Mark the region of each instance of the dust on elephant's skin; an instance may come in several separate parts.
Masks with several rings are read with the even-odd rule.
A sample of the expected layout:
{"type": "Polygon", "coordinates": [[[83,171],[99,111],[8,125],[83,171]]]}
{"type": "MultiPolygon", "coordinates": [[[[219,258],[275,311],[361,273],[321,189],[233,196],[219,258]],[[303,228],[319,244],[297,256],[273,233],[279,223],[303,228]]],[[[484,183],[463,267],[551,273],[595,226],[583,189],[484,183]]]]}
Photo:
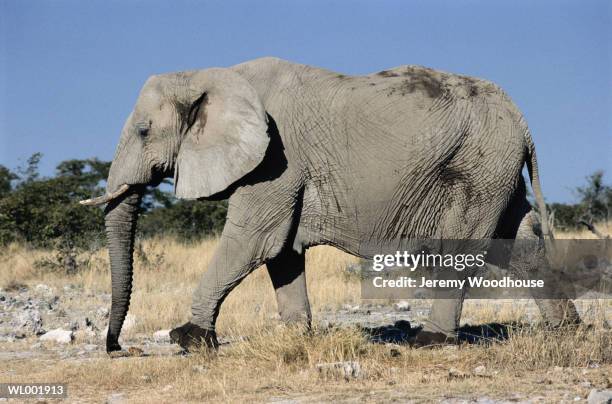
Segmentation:
{"type": "MultiPolygon", "coordinates": [[[[107,345],[108,350],[120,349],[118,338],[128,307],[131,289],[133,236],[142,186],[159,183],[164,177],[174,177],[176,194],[182,198],[229,198],[228,218],[217,251],[193,296],[192,321],[174,331],[176,338],[186,349],[203,341],[194,336],[206,335],[205,340],[215,343],[214,325],[223,299],[243,278],[263,263],[267,263],[283,321],[311,322],[304,272],[304,250],[312,245],[329,244],[360,256],[404,238],[515,238],[520,230],[521,237],[538,238],[520,170],[527,164],[540,211],[546,213],[540,186],[533,142],[522,115],[504,92],[491,82],[415,66],[402,66],[363,76],[349,76],[273,58],[263,58],[234,66],[158,75],[148,79],[124,127],[110,171],[106,196],[89,203],[108,201],[106,221],[112,267],[113,299],[107,345]]],[[[427,330],[451,337],[459,321],[462,295],[435,303],[427,330]]],[[[561,321],[563,305],[543,305],[545,316],[553,322],[561,321]]],[[[546,216],[542,221],[543,236],[548,236],[546,216]]]]}

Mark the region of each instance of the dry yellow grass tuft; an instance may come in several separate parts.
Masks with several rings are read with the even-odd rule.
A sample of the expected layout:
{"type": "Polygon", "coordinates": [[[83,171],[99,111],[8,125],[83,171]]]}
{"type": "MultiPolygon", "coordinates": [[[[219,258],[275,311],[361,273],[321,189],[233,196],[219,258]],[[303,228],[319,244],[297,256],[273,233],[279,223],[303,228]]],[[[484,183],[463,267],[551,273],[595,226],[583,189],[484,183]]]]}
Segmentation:
{"type": "MultiPolygon", "coordinates": [[[[555,236],[562,239],[594,239],[598,238],[595,234],[590,231],[583,226],[580,227],[580,228],[572,230],[566,231],[555,232],[555,236]]],[[[612,237],[612,221],[605,222],[601,222],[596,224],[598,230],[605,235],[608,235],[612,237]]]]}

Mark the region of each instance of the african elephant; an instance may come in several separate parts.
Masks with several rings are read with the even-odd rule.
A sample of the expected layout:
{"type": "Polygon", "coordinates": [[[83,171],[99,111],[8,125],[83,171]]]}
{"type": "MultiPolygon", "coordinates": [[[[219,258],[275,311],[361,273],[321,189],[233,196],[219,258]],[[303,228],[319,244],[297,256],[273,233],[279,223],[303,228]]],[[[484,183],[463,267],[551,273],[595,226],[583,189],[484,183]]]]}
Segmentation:
{"type": "MultiPolygon", "coordinates": [[[[227,218],[216,253],[193,295],[191,322],[173,330],[170,336],[186,350],[202,344],[217,347],[215,324],[223,300],[240,281],[256,268],[266,263],[275,291],[282,320],[310,322],[311,314],[306,290],[304,254],[309,246],[328,244],[355,255],[364,257],[363,246],[406,238],[515,238],[520,230],[523,237],[539,238],[534,225],[535,217],[526,198],[522,169],[526,163],[542,220],[542,237],[548,237],[546,211],[540,186],[534,145],[523,117],[507,95],[492,82],[411,65],[362,76],[350,76],[274,58],[262,58],[233,66],[150,76],[124,126],[107,181],[107,193],[84,204],[108,203],[105,218],[112,273],[112,305],[107,340],[107,351],[121,350],[118,339],[130,300],[132,277],[132,258],[137,210],[144,185],[158,184],[163,178],[173,176],[176,197],[194,199],[229,199],[227,218]]],[[[450,337],[458,324],[463,296],[435,303],[426,331],[450,337]]],[[[553,324],[577,315],[572,303],[539,301],[544,316],[553,324]]]]}

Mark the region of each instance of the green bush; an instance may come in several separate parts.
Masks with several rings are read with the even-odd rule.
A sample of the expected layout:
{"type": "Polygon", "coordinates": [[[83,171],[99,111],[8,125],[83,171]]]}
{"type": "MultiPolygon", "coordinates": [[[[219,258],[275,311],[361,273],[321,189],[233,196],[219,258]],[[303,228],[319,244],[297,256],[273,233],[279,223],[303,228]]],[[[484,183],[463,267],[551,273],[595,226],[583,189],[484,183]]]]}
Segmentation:
{"type": "Polygon", "coordinates": [[[573,229],[579,226],[580,219],[584,214],[584,207],[580,204],[573,204],[553,203],[549,205],[549,209],[554,213],[555,227],[561,230],[573,229]]]}
{"type": "Polygon", "coordinates": [[[29,167],[18,175],[3,167],[1,171],[8,172],[11,179],[8,190],[0,199],[0,243],[5,244],[12,241],[23,241],[36,247],[53,247],[58,239],[70,240],[75,246],[82,248],[93,238],[99,238],[103,227],[103,214],[101,209],[90,209],[77,203],[79,200],[90,197],[93,193],[102,192],[102,188],[98,185],[101,180],[101,173],[92,167],[100,162],[96,160],[70,161],[80,166],[80,171],[62,171],[63,163],[58,166],[58,175],[53,178],[39,178],[37,166],[39,158],[29,158],[29,167]]]}
{"type": "Polygon", "coordinates": [[[173,236],[183,241],[194,241],[212,235],[219,234],[223,228],[225,221],[227,210],[227,205],[226,201],[215,202],[209,201],[177,200],[166,206],[160,206],[143,213],[138,224],[138,234],[142,237],[149,237],[161,234],[173,236]]]}

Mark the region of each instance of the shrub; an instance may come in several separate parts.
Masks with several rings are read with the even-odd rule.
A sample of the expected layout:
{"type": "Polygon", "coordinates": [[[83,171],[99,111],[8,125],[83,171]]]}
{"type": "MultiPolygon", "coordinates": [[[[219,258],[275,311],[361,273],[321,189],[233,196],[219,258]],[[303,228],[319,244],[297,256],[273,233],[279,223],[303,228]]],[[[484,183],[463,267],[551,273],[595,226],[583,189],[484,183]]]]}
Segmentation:
{"type": "Polygon", "coordinates": [[[144,213],[139,221],[138,228],[139,235],[146,238],[159,235],[166,235],[173,236],[182,241],[195,241],[210,235],[219,234],[223,228],[227,211],[227,201],[202,201],[182,200],[180,201],[174,201],[167,206],[158,207],[144,213]]]}

